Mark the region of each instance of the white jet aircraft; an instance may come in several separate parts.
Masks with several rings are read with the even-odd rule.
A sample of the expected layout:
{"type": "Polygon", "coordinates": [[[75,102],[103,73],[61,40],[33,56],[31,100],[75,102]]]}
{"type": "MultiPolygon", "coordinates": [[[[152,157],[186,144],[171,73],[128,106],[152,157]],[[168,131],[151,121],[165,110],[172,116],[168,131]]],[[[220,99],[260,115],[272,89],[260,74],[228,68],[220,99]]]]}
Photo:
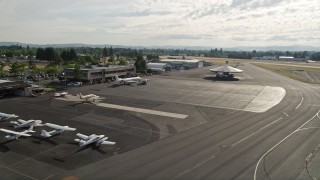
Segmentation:
{"type": "Polygon", "coordinates": [[[126,84],[130,85],[132,83],[138,83],[142,81],[142,78],[140,77],[122,78],[119,78],[118,75],[115,75],[116,82],[120,85],[126,85],[126,84]]]}
{"type": "Polygon", "coordinates": [[[98,146],[102,144],[105,145],[113,145],[117,143],[115,142],[107,141],[105,141],[109,138],[104,136],[106,135],[99,135],[93,134],[89,136],[84,135],[80,133],[75,134],[82,139],[75,139],[74,141],[79,143],[80,147],[83,147],[93,143],[98,146]]]}
{"type": "Polygon", "coordinates": [[[60,134],[66,131],[75,131],[76,129],[77,128],[72,128],[68,126],[62,126],[50,123],[45,123],[47,124],[43,124],[46,126],[55,129],[53,130],[48,132],[44,130],[42,130],[41,136],[47,138],[57,134],[60,134]]]}
{"type": "Polygon", "coordinates": [[[0,111],[0,121],[6,120],[11,118],[15,118],[20,117],[14,114],[10,114],[2,113],[0,111]]]}
{"type": "Polygon", "coordinates": [[[89,102],[92,98],[92,102],[96,101],[94,100],[105,99],[101,97],[93,94],[83,95],[81,94],[83,93],[79,93],[78,95],[80,98],[81,99],[85,100],[83,101],[88,101],[89,102]]]}
{"type": "Polygon", "coordinates": [[[36,131],[33,131],[33,126],[29,126],[31,127],[27,130],[25,130],[21,132],[14,131],[6,129],[1,128],[0,131],[7,133],[9,135],[7,135],[3,138],[7,141],[16,140],[19,140],[17,139],[21,136],[23,136],[27,137],[32,135],[28,134],[29,133],[33,133],[36,131]]]}
{"type": "Polygon", "coordinates": [[[43,124],[40,124],[43,122],[40,120],[29,120],[25,121],[27,120],[18,119],[17,121],[12,121],[9,123],[14,124],[14,128],[30,127],[31,126],[35,127],[39,126],[43,126],[43,124]]]}

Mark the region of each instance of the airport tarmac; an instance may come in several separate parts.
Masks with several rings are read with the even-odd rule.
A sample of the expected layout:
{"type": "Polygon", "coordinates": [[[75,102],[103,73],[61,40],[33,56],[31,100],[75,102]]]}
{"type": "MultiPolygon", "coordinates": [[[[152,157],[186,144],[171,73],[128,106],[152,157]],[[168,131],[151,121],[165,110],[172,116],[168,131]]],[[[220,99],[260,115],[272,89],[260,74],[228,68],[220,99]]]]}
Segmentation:
{"type": "MultiPolygon", "coordinates": [[[[76,96],[70,96],[65,99],[55,98],[48,94],[35,98],[16,98],[0,100],[0,112],[19,114],[21,119],[39,119],[43,121],[77,128],[76,132],[70,132],[44,140],[38,136],[42,127],[37,127],[34,136],[7,143],[0,141],[0,171],[5,179],[57,179],[72,176],[88,179],[99,179],[103,178],[120,179],[193,179],[249,179],[255,177],[278,177],[282,172],[282,177],[298,177],[302,179],[308,175],[301,163],[309,154],[308,168],[315,177],[319,176],[316,171],[319,163],[316,158],[318,142],[316,137],[320,134],[316,127],[320,126],[316,118],[319,107],[316,94],[318,87],[310,86],[300,83],[247,64],[240,64],[239,68],[244,69],[245,73],[239,75],[240,80],[224,82],[209,80],[203,77],[209,74],[206,68],[171,73],[164,76],[151,76],[149,85],[118,86],[110,84],[101,84],[68,89],[69,94],[74,95],[80,92],[85,95],[91,93],[106,98],[100,101],[91,103],[78,101],[76,96]],[[73,141],[77,132],[85,134],[104,134],[117,143],[113,146],[90,147],[82,149],[73,141]],[[288,171],[288,166],[297,169],[297,174],[288,171]],[[258,161],[263,158],[264,168],[258,161]]],[[[1,122],[1,128],[13,129],[7,121],[1,122]]]]}

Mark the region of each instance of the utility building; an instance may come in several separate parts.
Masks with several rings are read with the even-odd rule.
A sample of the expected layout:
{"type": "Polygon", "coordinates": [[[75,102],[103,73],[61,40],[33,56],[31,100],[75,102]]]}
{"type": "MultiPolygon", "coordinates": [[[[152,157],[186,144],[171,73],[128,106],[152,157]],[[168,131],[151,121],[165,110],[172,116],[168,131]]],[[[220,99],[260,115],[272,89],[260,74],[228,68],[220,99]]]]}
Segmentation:
{"type": "Polygon", "coordinates": [[[10,95],[25,96],[29,96],[31,93],[31,85],[27,84],[22,81],[16,81],[4,80],[0,80],[0,97],[2,97],[6,95],[10,95]]]}
{"type": "Polygon", "coordinates": [[[198,59],[186,60],[188,59],[162,59],[164,60],[160,60],[160,62],[169,64],[172,68],[173,69],[192,69],[196,68],[203,67],[203,61],[199,61],[198,59]]]}

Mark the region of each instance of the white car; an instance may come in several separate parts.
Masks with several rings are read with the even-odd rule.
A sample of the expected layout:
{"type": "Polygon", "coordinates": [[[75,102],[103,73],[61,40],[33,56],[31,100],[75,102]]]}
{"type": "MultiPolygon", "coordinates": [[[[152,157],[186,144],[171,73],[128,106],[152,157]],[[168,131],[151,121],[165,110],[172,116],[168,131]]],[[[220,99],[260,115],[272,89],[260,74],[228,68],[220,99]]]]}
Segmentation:
{"type": "Polygon", "coordinates": [[[67,86],[74,87],[81,86],[82,84],[82,82],[71,82],[67,84],[67,86]]]}

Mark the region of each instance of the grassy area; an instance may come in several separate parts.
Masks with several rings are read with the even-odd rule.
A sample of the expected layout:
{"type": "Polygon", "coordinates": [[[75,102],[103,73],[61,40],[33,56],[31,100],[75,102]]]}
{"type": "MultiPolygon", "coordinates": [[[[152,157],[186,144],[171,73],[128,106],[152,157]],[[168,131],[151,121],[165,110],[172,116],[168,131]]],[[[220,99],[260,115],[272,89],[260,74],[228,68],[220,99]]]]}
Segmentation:
{"type": "Polygon", "coordinates": [[[319,73],[320,75],[320,68],[316,67],[306,67],[304,66],[302,67],[298,65],[296,66],[280,64],[272,64],[256,63],[252,63],[257,66],[274,72],[279,74],[302,82],[309,83],[319,83],[307,77],[301,75],[297,75],[300,73],[298,72],[304,72],[309,73],[307,72],[314,73],[319,73]]]}
{"type": "MultiPolygon", "coordinates": [[[[45,68],[48,64],[47,62],[37,62],[36,65],[37,68],[41,69],[45,68]]],[[[11,69],[10,68],[9,66],[5,66],[3,70],[6,72],[7,72],[11,69]]],[[[26,69],[28,69],[28,66],[26,66],[26,69]]]]}

